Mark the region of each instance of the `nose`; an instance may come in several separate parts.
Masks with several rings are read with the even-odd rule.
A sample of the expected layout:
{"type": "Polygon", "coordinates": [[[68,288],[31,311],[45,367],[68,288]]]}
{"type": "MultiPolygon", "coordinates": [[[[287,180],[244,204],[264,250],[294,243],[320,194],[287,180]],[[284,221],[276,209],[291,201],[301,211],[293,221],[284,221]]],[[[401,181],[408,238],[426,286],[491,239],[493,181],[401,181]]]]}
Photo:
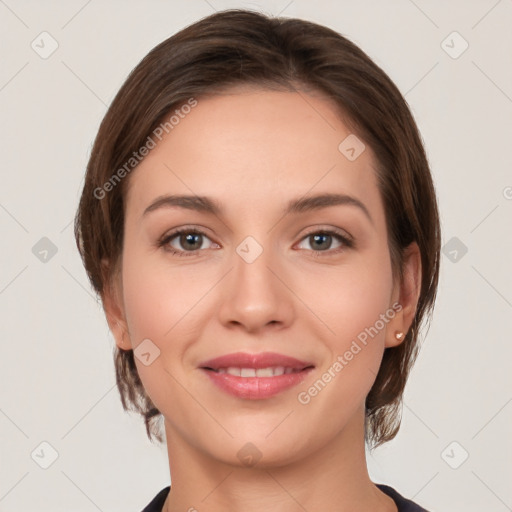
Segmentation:
{"type": "Polygon", "coordinates": [[[219,309],[220,320],[225,327],[232,329],[237,326],[247,332],[254,333],[270,329],[281,329],[290,325],[293,321],[296,309],[293,291],[293,283],[287,283],[291,278],[290,273],[285,271],[285,265],[271,249],[263,247],[253,241],[247,245],[241,244],[233,256],[233,270],[227,275],[223,286],[220,311],[219,309]]]}

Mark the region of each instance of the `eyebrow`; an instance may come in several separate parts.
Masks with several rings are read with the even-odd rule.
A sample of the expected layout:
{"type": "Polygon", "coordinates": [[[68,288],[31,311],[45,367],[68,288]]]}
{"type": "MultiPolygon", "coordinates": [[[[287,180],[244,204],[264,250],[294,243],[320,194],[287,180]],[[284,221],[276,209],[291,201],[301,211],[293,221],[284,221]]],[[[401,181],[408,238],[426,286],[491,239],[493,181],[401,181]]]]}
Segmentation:
{"type": "MultiPolygon", "coordinates": [[[[355,206],[361,210],[373,225],[373,220],[366,206],[358,199],[348,195],[340,194],[327,193],[313,196],[299,198],[289,201],[283,212],[283,215],[292,214],[299,214],[334,206],[343,205],[355,206]]],[[[189,195],[166,195],[159,197],[144,210],[143,216],[161,208],[169,208],[176,207],[214,215],[218,216],[222,215],[222,208],[216,200],[205,196],[189,195]]]]}

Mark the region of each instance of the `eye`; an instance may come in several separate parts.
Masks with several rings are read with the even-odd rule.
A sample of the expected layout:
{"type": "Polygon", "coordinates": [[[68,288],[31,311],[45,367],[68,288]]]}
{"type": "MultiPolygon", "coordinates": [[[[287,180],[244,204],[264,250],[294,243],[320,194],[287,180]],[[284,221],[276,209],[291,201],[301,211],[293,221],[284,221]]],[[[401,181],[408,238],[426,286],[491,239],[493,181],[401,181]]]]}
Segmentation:
{"type": "Polygon", "coordinates": [[[163,248],[173,254],[181,256],[193,256],[198,251],[205,248],[203,244],[205,240],[209,240],[205,233],[197,229],[187,228],[181,228],[169,234],[167,234],[158,242],[158,246],[163,248]]]}
{"type": "MultiPolygon", "coordinates": [[[[204,232],[195,228],[189,228],[185,227],[176,230],[169,234],[164,235],[157,245],[172,254],[180,256],[194,256],[199,251],[209,247],[204,247],[204,241],[210,240],[204,232]]],[[[315,256],[323,256],[322,252],[328,255],[333,255],[355,246],[353,239],[347,235],[335,230],[318,230],[311,232],[304,237],[301,242],[308,241],[311,245],[311,250],[315,256]],[[332,249],[333,239],[338,246],[332,249]]],[[[220,246],[212,241],[213,246],[219,247],[220,246]]]]}
{"type": "Polygon", "coordinates": [[[317,256],[323,255],[324,251],[328,255],[336,254],[348,248],[354,247],[354,241],[347,235],[335,230],[321,230],[317,231],[314,231],[306,235],[302,240],[309,242],[314,255],[317,256]],[[339,245],[332,250],[331,250],[333,243],[333,238],[339,245]]]}

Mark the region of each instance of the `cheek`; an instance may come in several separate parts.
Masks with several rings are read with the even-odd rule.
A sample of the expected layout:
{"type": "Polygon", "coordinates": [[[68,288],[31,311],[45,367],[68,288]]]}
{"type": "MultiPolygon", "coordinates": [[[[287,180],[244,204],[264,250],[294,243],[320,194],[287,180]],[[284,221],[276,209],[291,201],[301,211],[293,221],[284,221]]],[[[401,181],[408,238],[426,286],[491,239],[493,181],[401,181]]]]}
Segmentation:
{"type": "Polygon", "coordinates": [[[132,340],[136,344],[143,338],[154,339],[157,344],[162,340],[172,336],[173,332],[182,329],[184,319],[208,288],[205,283],[205,277],[197,273],[166,264],[159,258],[153,258],[141,252],[133,252],[124,258],[123,265],[123,289],[125,310],[132,340]]]}
{"type": "Polygon", "coordinates": [[[371,264],[355,265],[326,274],[324,283],[321,278],[315,280],[316,285],[326,285],[322,294],[320,286],[313,287],[314,292],[309,297],[315,313],[329,326],[329,331],[322,329],[326,334],[321,337],[327,352],[320,371],[301,386],[298,401],[313,421],[322,422],[321,417],[327,410],[335,420],[326,429],[336,429],[340,425],[345,424],[351,416],[361,406],[375,381],[380,366],[385,345],[385,337],[388,322],[394,317],[394,312],[389,303],[392,290],[391,267],[382,259],[376,258],[371,264]]]}
{"type": "Polygon", "coordinates": [[[353,264],[329,270],[322,275],[317,275],[313,287],[310,278],[303,278],[303,290],[310,289],[307,301],[313,311],[329,329],[322,329],[326,334],[322,336],[329,354],[323,370],[342,376],[336,381],[355,397],[369,391],[378,371],[385,346],[386,333],[389,321],[394,317],[395,313],[390,304],[393,284],[390,261],[385,251],[377,251],[368,258],[362,258],[353,264]],[[340,364],[333,367],[337,361],[340,364]]]}
{"type": "Polygon", "coordinates": [[[208,291],[207,279],[192,271],[183,271],[168,264],[164,265],[158,258],[152,258],[141,251],[134,250],[123,255],[123,292],[125,313],[132,346],[135,350],[143,340],[150,340],[151,363],[147,365],[135,357],[138,373],[147,393],[158,408],[163,411],[171,396],[179,396],[179,388],[173,376],[181,381],[183,359],[190,342],[194,338],[191,322],[201,309],[200,299],[208,291]]]}
{"type": "Polygon", "coordinates": [[[312,305],[312,309],[334,332],[333,337],[342,341],[356,336],[366,328],[372,326],[389,307],[393,284],[389,260],[382,258],[382,252],[379,257],[375,257],[371,259],[361,259],[353,264],[328,269],[321,274],[317,274],[314,280],[307,276],[302,278],[304,293],[307,293],[307,303],[312,305]]]}

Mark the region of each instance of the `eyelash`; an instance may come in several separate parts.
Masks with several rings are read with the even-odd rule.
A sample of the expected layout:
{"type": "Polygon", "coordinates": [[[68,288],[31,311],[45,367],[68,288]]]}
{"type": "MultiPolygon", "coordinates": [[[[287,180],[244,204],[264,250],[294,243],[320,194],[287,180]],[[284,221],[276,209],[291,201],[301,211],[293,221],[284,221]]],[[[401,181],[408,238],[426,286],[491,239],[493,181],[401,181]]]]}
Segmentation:
{"type": "MultiPolygon", "coordinates": [[[[303,236],[302,241],[313,235],[323,235],[332,236],[340,241],[343,245],[337,249],[331,250],[329,249],[325,251],[311,250],[310,251],[314,257],[320,257],[336,255],[344,250],[355,248],[355,241],[350,237],[338,231],[330,229],[331,230],[315,230],[310,232],[303,236]]],[[[182,257],[188,257],[196,255],[196,254],[203,249],[198,249],[191,251],[174,250],[168,243],[176,237],[182,234],[193,234],[202,235],[208,238],[208,235],[202,231],[197,229],[184,227],[176,230],[168,235],[164,235],[157,243],[158,247],[162,248],[172,254],[182,257]]]]}

